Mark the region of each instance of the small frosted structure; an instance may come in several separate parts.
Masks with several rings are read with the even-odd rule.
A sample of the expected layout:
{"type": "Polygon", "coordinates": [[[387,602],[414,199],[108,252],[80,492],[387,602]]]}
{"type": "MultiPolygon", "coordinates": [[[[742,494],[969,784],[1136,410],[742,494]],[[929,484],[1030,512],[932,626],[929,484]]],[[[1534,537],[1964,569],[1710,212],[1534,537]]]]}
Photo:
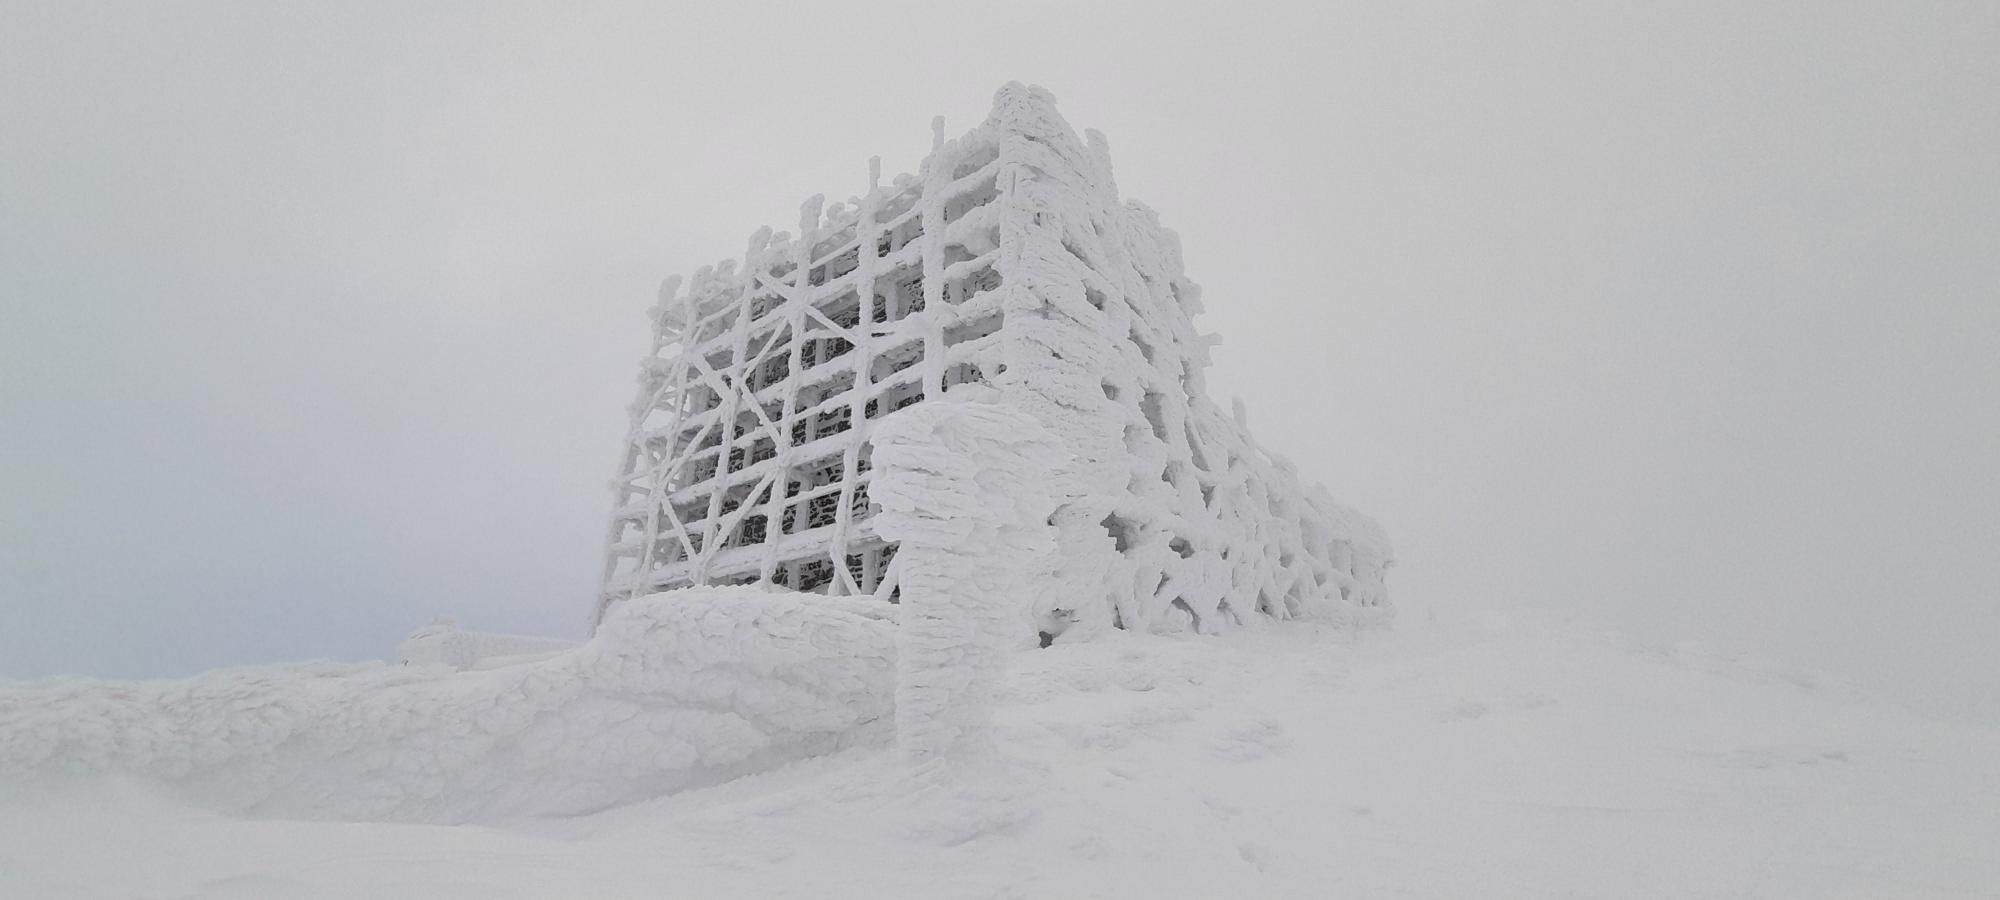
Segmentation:
{"type": "MultiPolygon", "coordinates": [[[[1300,482],[1294,467],[1255,444],[1242,422],[1208,399],[1203,374],[1213,339],[1195,330],[1201,290],[1183,274],[1179,241],[1145,205],[1119,201],[1103,136],[1080,140],[1042,89],[1011,84],[999,90],[987,121],[954,141],[934,122],[934,148],[917,173],[883,185],[875,165],[866,194],[845,203],[805,202],[798,235],[759,230],[743,256],[663,285],[616,493],[599,613],[628,598],[694,585],[745,584],[898,602],[916,582],[879,526],[871,489],[884,476],[871,435],[903,409],[965,390],[1031,418],[1059,444],[1060,458],[1045,465],[1048,509],[1032,515],[1060,549],[1025,606],[1047,641],[1112,628],[1217,631],[1260,617],[1287,618],[1313,613],[1366,623],[1389,615],[1382,579],[1392,551],[1377,524],[1300,482]]],[[[1002,545],[967,552],[1012,553],[1002,545]]]]}

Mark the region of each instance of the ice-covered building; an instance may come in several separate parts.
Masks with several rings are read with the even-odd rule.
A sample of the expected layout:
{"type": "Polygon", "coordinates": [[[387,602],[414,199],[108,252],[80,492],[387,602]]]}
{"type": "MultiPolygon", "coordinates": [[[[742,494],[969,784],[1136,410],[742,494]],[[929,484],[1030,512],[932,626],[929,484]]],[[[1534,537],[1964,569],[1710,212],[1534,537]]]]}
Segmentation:
{"type": "Polygon", "coordinates": [[[1036,607],[1055,627],[1217,630],[1259,615],[1288,618],[1316,608],[1361,621],[1387,616],[1383,579],[1391,549],[1377,525],[1300,482],[1292,465],[1260,448],[1245,430],[1242,409],[1227,414],[1206,396],[1203,375],[1213,338],[1196,332],[1201,292],[1183,273],[1178,239],[1143,204],[1119,201],[1103,136],[1079,138],[1040,89],[1011,84],[999,90],[987,121],[952,141],[934,121],[934,148],[917,173],[883,185],[873,164],[868,192],[843,204],[808,199],[797,235],[759,230],[742,258],[665,282],[655,309],[653,351],[644,361],[615,500],[599,611],[624,598],[685,585],[752,584],[899,601],[898,546],[878,533],[869,493],[876,469],[871,435],[886,416],[968,386],[1030,415],[1062,442],[1071,460],[1048,475],[1061,501],[1047,518],[1061,548],[1059,574],[1036,607]]]}

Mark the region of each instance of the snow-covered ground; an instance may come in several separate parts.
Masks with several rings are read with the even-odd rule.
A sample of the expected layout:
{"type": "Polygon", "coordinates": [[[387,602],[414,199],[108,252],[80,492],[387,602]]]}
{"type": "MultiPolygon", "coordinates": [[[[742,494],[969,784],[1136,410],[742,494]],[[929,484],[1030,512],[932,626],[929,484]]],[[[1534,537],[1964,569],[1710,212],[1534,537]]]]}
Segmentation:
{"type": "Polygon", "coordinates": [[[1013,765],[972,783],[917,785],[883,739],[733,782],[577,817],[450,826],[238,818],[182,805],[133,785],[77,784],[0,796],[0,898],[1093,897],[2000,897],[2000,729],[1925,719],[1783,668],[1696,652],[1636,648],[1611,637],[1484,621],[1442,625],[1406,620],[1396,631],[1355,636],[1302,621],[1201,639],[1123,634],[1019,655],[999,694],[997,738],[1013,765]]]}
{"type": "Polygon", "coordinates": [[[122,682],[67,678],[0,686],[0,792],[19,785],[77,786],[122,776],[216,811],[255,815],[454,824],[510,817],[574,815],[709,784],[859,744],[890,726],[896,630],[888,603],[712,586],[621,603],[587,643],[480,671],[460,671],[447,666],[273,666],[220,670],[181,680],[122,682]]]}

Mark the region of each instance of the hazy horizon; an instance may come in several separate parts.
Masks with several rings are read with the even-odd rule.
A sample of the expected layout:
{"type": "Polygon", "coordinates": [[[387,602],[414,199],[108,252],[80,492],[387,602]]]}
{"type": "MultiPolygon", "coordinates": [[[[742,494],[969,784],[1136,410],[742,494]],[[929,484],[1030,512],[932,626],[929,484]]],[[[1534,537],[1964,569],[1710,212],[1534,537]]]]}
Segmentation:
{"type": "Polygon", "coordinates": [[[1258,440],[1385,525],[1399,550],[1389,589],[1406,618],[1495,607],[1615,629],[1648,644],[1691,640],[1786,658],[1927,711],[2000,721],[2000,566],[2000,189],[2000,8],[1972,3],[1356,7],[1253,4],[1163,17],[1140,5],[762,7],[751,28],[733,5],[449,7],[0,3],[0,356],[0,678],[70,673],[143,678],[303,657],[378,658],[435,615],[487,630],[582,636],[591,607],[617,454],[657,283],[739,253],[757,226],[793,229],[801,200],[860,194],[874,155],[887,175],[916,168],[938,113],[953,136],[975,125],[1004,81],[1045,85],[1071,124],[1106,134],[1120,187],[1177,230],[1208,309],[1197,325],[1224,337],[1208,379],[1218,401],[1243,396],[1258,440]]]}

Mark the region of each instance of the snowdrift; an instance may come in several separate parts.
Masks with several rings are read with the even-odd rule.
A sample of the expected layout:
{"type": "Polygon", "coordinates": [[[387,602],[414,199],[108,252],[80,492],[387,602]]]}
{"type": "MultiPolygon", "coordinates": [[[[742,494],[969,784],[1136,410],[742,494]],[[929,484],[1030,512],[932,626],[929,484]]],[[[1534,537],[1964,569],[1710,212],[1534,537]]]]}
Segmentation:
{"type": "Polygon", "coordinates": [[[589,642],[547,658],[483,671],[454,672],[444,667],[321,665],[232,669],[174,681],[126,682],[74,678],[0,685],[0,789],[122,776],[159,786],[185,800],[227,812],[257,815],[450,823],[584,812],[727,779],[891,734],[895,633],[891,607],[863,600],[769,593],[749,588],[704,588],[657,594],[620,605],[589,642]]]}

